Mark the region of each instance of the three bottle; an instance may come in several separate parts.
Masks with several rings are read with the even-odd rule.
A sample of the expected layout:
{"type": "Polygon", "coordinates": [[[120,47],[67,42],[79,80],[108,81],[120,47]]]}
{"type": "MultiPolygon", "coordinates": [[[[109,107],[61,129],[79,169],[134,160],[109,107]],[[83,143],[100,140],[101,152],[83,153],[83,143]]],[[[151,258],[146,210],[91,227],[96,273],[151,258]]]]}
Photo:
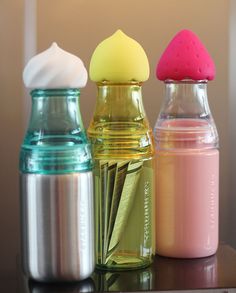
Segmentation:
{"type": "Polygon", "coordinates": [[[55,44],[49,49],[33,58],[25,68],[24,79],[26,86],[32,89],[32,112],[27,132],[21,148],[20,161],[23,266],[27,275],[37,280],[48,281],[62,280],[67,281],[80,280],[89,276],[94,268],[94,260],[98,269],[113,270],[125,270],[145,267],[151,263],[155,250],[154,237],[156,231],[156,252],[163,256],[190,258],[207,256],[215,253],[218,245],[218,183],[219,159],[217,131],[207,101],[207,81],[214,78],[214,65],[209,55],[199,40],[192,32],[185,30],[177,34],[164,53],[157,67],[157,77],[165,82],[165,98],[155,128],[156,154],[156,177],[154,177],[154,148],[152,132],[145,113],[142,100],[142,82],[149,78],[149,66],[147,57],[142,47],[134,40],[119,31],[98,45],[93,54],[90,65],[90,78],[97,83],[98,95],[94,114],[88,129],[88,135],[91,141],[93,160],[79,110],[79,89],[85,85],[87,80],[87,73],[80,59],[62,50],[55,44]],[[154,207],[156,207],[156,221],[154,221],[154,207]],[[156,200],[154,200],[155,186],[156,184],[156,200]]]}

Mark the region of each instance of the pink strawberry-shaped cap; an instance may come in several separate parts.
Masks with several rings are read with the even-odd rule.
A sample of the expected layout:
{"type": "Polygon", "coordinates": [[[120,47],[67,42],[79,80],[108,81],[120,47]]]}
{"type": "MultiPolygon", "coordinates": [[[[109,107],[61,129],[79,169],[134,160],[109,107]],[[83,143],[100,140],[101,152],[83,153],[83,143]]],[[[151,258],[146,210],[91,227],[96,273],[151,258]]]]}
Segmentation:
{"type": "Polygon", "coordinates": [[[176,34],[167,47],[161,57],[156,69],[156,75],[159,80],[169,80],[167,79],[176,80],[190,79],[195,80],[213,80],[215,76],[215,66],[213,61],[210,55],[207,50],[198,37],[192,31],[188,30],[182,30],[176,34]]]}

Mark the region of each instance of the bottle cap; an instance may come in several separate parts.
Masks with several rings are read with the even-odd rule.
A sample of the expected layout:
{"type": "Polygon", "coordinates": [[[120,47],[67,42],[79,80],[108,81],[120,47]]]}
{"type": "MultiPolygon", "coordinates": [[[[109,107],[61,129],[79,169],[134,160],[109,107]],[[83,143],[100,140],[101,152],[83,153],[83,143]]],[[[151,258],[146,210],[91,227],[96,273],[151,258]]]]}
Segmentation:
{"type": "Polygon", "coordinates": [[[23,74],[24,83],[27,88],[34,89],[48,89],[71,88],[81,88],[85,86],[87,82],[87,71],[81,59],[74,55],[62,49],[54,42],[48,49],[30,59],[28,63],[25,67],[23,74]]]}
{"type": "Polygon", "coordinates": [[[156,69],[156,75],[159,80],[182,80],[186,79],[199,80],[213,80],[215,76],[215,66],[213,61],[210,55],[198,37],[192,31],[188,30],[182,30],[176,34],[167,47],[161,57],[156,69]]]}
{"type": "Polygon", "coordinates": [[[96,48],[92,56],[90,64],[90,79],[96,82],[108,81],[118,83],[124,83],[132,81],[136,81],[139,82],[147,80],[149,77],[149,66],[148,59],[144,50],[138,42],[124,34],[121,30],[117,30],[114,34],[100,43],[96,48]]]}

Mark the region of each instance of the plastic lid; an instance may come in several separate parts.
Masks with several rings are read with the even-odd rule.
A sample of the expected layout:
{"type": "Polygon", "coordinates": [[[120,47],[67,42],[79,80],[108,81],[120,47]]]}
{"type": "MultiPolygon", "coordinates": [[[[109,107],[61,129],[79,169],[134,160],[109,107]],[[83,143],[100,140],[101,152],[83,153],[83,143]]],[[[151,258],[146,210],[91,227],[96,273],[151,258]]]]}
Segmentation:
{"type": "Polygon", "coordinates": [[[109,81],[119,83],[123,83],[133,81],[137,81],[139,82],[147,80],[149,77],[149,66],[148,59],[144,50],[138,42],[124,34],[121,30],[117,30],[114,34],[100,43],[96,48],[92,56],[90,64],[90,79],[96,82],[109,81]]]}
{"type": "Polygon", "coordinates": [[[192,31],[188,30],[183,30],[178,33],[174,37],[169,44],[162,55],[156,69],[156,75],[159,80],[169,80],[167,79],[176,80],[190,79],[195,80],[213,80],[215,76],[215,66],[213,61],[210,55],[198,37],[192,31]]]}

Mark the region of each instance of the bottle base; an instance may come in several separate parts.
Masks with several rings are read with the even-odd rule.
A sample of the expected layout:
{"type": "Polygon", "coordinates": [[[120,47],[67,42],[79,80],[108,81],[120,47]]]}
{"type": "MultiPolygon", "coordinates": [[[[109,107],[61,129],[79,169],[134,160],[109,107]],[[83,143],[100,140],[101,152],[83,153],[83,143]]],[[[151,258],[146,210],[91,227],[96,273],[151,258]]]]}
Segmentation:
{"type": "Polygon", "coordinates": [[[199,252],[185,252],[167,251],[161,251],[157,249],[156,255],[169,258],[186,259],[191,259],[204,258],[209,257],[217,253],[217,248],[209,251],[199,252]]]}
{"type": "Polygon", "coordinates": [[[105,264],[96,264],[96,269],[100,270],[109,271],[122,271],[135,270],[142,269],[147,267],[152,263],[152,259],[145,259],[138,257],[132,256],[126,257],[128,256],[115,255],[105,264]]]}

